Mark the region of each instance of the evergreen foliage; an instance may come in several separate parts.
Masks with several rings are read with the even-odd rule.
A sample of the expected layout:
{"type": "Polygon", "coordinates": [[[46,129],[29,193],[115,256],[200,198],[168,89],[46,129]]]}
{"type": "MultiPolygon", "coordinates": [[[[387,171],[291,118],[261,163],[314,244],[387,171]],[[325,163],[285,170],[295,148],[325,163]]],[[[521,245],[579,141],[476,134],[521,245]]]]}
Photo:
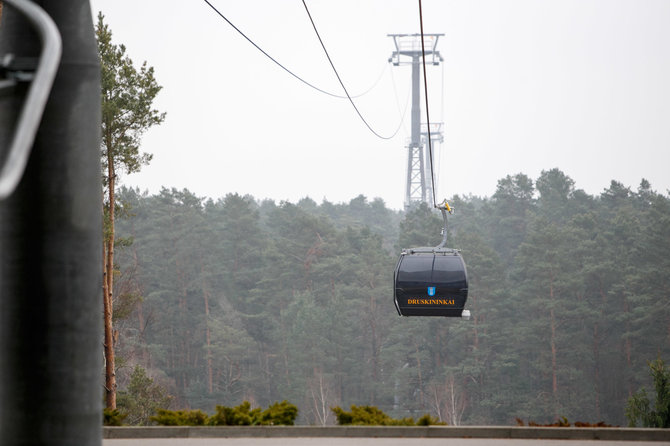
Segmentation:
{"type": "Polygon", "coordinates": [[[169,405],[172,398],[163,387],[155,383],[153,379],[147,376],[144,368],[138,365],[134,369],[130,377],[130,381],[126,389],[119,393],[117,402],[118,408],[122,410],[125,414],[127,424],[134,425],[150,425],[151,417],[159,408],[163,408],[169,405]]]}
{"type": "Polygon", "coordinates": [[[284,400],[280,403],[276,402],[271,405],[264,411],[259,408],[251,409],[251,404],[247,401],[235,407],[216,405],[216,411],[211,417],[200,410],[178,410],[174,411],[158,408],[156,416],[152,416],[151,420],[160,425],[167,426],[201,426],[205,425],[212,426],[236,426],[267,425],[294,425],[299,409],[294,405],[284,400]]]}
{"type": "Polygon", "coordinates": [[[401,420],[397,420],[390,417],[375,406],[361,406],[351,405],[351,412],[346,412],[338,406],[332,409],[336,417],[338,425],[381,425],[385,426],[396,425],[402,425],[409,426],[415,424],[411,418],[405,418],[401,420]]]}
{"type": "Polygon", "coordinates": [[[434,417],[429,414],[423,414],[416,422],[416,426],[442,425],[446,425],[447,423],[441,421],[435,417],[434,417]]]}
{"type": "Polygon", "coordinates": [[[416,423],[412,417],[397,419],[392,418],[375,406],[360,406],[352,405],[350,413],[345,411],[339,407],[332,408],[333,413],[335,414],[338,425],[366,425],[389,426],[413,426],[444,425],[446,424],[433,417],[429,414],[423,414],[416,423]]]}
{"type": "Polygon", "coordinates": [[[151,417],[151,421],[153,421],[159,425],[166,426],[205,426],[208,416],[200,410],[175,410],[175,411],[164,409],[157,409],[157,415],[151,417]]]}
{"type": "Polygon", "coordinates": [[[298,408],[294,405],[285,400],[284,401],[271,404],[265,411],[261,412],[258,424],[263,425],[294,425],[298,414],[298,408]]]}
{"type": "Polygon", "coordinates": [[[124,421],[128,414],[122,412],[118,409],[103,408],[103,426],[122,426],[124,421]]]}
{"type": "Polygon", "coordinates": [[[440,244],[441,215],[422,205],[401,213],[387,209],[381,201],[358,197],[342,205],[305,199],[295,204],[231,194],[216,200],[205,200],[186,190],[164,189],[153,195],[126,188],[119,193],[124,203],[131,203],[133,216],[118,221],[119,236],[134,239],[133,245],[117,249],[119,266],[143,293],[133,313],[119,325],[119,355],[164,373],[175,405],[213,412],[217,404],[232,406],[246,400],[256,407],[287,399],[301,409],[295,423],[324,425],[335,422],[331,407],[376,407],[395,420],[427,414],[447,424],[514,424],[516,418],[548,424],[563,418],[623,425],[627,400],[646,381],[645,363],[653,357],[670,355],[670,306],[670,196],[654,192],[646,180],[635,191],[615,181],[599,195],[590,196],[558,169],[551,169],[533,180],[521,173],[501,179],[493,197],[453,197],[456,213],[449,218],[449,247],[460,248],[468,267],[470,286],[467,308],[474,314],[469,322],[443,318],[398,318],[393,303],[393,271],[400,248],[440,244]]]}
{"type": "Polygon", "coordinates": [[[626,416],[629,422],[629,426],[634,427],[638,425],[638,420],[643,427],[666,428],[670,428],[670,371],[665,365],[664,361],[659,358],[649,363],[650,373],[653,379],[655,394],[655,402],[654,409],[651,408],[651,402],[644,387],[629,398],[626,408],[626,416]]]}
{"type": "Polygon", "coordinates": [[[258,424],[261,412],[261,408],[256,408],[252,410],[249,402],[245,401],[240,405],[232,408],[218,405],[216,407],[216,413],[210,417],[207,422],[208,425],[217,426],[253,425],[258,424]]]}
{"type": "Polygon", "coordinates": [[[609,428],[616,427],[601,421],[596,423],[584,422],[577,421],[573,424],[570,423],[567,418],[563,416],[559,418],[556,422],[552,423],[541,424],[530,420],[527,424],[522,420],[516,417],[516,422],[518,426],[550,427],[568,427],[575,426],[573,427],[592,428],[609,428]]]}

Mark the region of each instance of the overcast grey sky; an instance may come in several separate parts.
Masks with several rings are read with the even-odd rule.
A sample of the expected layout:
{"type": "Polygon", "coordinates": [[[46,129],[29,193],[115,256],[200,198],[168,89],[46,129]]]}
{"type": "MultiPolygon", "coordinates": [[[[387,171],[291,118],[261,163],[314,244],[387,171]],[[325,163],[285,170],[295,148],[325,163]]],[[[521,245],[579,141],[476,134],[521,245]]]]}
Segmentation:
{"type": "MultiPolygon", "coordinates": [[[[424,32],[446,34],[437,45],[445,63],[428,69],[430,121],[445,121],[445,141],[436,151],[438,200],[456,194],[493,195],[498,179],[521,171],[535,180],[542,170],[559,167],[589,194],[599,194],[614,178],[635,190],[645,177],[656,191],[666,193],[670,187],[670,0],[423,0],[424,32]]],[[[186,188],[201,196],[217,198],[231,192],[294,202],[307,195],[317,201],[346,202],[359,194],[381,198],[394,209],[403,207],[409,118],[396,137],[383,141],[369,132],[346,100],[333,98],[310,89],[273,64],[224,22],[204,1],[91,0],[93,14],[102,11],[117,43],[123,43],[136,63],[147,60],[163,89],[155,104],[168,115],[164,123],[145,134],[143,150],[154,154],[154,161],[140,173],[122,177],[122,183],[157,192],[161,186],[186,188]]],[[[341,77],[352,94],[365,91],[379,79],[374,89],[355,102],[368,121],[380,134],[392,134],[400,121],[410,89],[410,67],[392,67],[386,62],[394,49],[389,33],[419,33],[418,0],[307,0],[308,6],[341,77]]],[[[342,92],[320,46],[300,0],[210,0],[223,14],[273,57],[306,80],[328,91],[342,92]]]]}

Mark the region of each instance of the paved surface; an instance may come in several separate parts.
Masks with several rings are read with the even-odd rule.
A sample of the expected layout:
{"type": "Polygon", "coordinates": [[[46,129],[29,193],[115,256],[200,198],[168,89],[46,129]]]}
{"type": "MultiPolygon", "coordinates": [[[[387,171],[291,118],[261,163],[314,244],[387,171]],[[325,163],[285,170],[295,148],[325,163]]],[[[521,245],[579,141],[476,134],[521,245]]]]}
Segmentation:
{"type": "Polygon", "coordinates": [[[103,439],[103,446],[237,446],[378,446],[497,446],[511,446],[515,445],[526,446],[634,446],[670,445],[670,442],[616,441],[590,440],[545,440],[507,439],[472,439],[450,438],[168,438],[157,438],[153,439],[103,439]]]}

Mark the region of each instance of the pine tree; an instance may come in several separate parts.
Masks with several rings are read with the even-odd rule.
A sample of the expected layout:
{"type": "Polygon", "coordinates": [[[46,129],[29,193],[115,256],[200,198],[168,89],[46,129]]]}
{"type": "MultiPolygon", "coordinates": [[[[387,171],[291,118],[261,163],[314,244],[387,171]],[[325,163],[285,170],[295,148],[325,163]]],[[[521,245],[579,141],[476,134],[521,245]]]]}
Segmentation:
{"type": "Polygon", "coordinates": [[[147,67],[145,61],[138,71],[125,52],[125,46],[112,44],[112,32],[104,22],[104,16],[99,13],[96,32],[101,63],[102,129],[101,152],[104,202],[103,207],[104,224],[103,241],[103,291],[104,325],[104,348],[106,367],[106,406],[111,409],[116,408],[116,376],[114,351],[115,337],[112,323],[114,288],[114,258],[115,236],[116,191],[118,176],[121,172],[131,173],[139,171],[143,165],[148,164],[152,156],[139,151],[141,137],[151,126],[159,124],[164,120],[165,115],[152,108],[153,101],[161,88],[155,80],[152,67],[147,67]]]}
{"type": "Polygon", "coordinates": [[[652,410],[651,403],[644,388],[635,393],[628,401],[626,409],[626,416],[631,427],[635,427],[639,419],[643,427],[670,428],[670,370],[667,369],[663,360],[659,358],[649,363],[650,373],[654,382],[655,394],[655,404],[652,410]]]}
{"type": "Polygon", "coordinates": [[[163,387],[156,383],[154,379],[148,376],[145,369],[137,364],[130,377],[130,381],[125,391],[121,391],[119,395],[119,409],[126,415],[125,422],[131,425],[149,425],[151,416],[155,414],[158,409],[168,409],[172,398],[163,387]]]}

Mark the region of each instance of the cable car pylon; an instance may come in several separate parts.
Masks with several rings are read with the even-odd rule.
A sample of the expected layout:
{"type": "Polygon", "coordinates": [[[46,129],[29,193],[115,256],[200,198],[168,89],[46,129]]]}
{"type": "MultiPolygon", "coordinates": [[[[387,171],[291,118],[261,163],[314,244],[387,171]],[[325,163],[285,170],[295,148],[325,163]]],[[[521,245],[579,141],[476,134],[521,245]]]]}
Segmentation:
{"type": "Polygon", "coordinates": [[[428,124],[422,124],[420,103],[421,99],[420,85],[421,77],[421,67],[426,65],[426,57],[431,65],[436,66],[443,62],[443,58],[436,49],[439,38],[445,34],[424,34],[423,36],[431,40],[428,48],[422,48],[421,34],[388,34],[387,36],[393,38],[396,50],[392,54],[388,61],[395,66],[411,64],[412,70],[411,136],[407,146],[408,152],[406,176],[406,186],[404,203],[405,209],[418,202],[424,202],[432,205],[433,186],[432,181],[433,175],[431,153],[425,148],[432,142],[429,140],[442,141],[442,123],[428,124]]]}

